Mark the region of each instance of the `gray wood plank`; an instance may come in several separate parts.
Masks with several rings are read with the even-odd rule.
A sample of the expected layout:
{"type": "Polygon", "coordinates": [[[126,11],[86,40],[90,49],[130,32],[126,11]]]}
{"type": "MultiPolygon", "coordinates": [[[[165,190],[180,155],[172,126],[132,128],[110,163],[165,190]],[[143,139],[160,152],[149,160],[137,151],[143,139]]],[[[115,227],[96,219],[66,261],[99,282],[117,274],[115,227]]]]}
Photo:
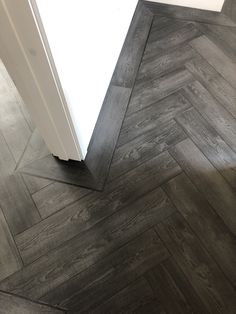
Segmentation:
{"type": "Polygon", "coordinates": [[[22,257],[26,263],[30,263],[38,257],[46,253],[54,248],[84,231],[89,229],[97,223],[123,207],[129,205],[131,213],[133,205],[131,203],[146,193],[154,189],[159,185],[181,172],[179,167],[166,151],[165,152],[131,171],[107,185],[105,192],[102,193],[96,192],[91,193],[69,207],[67,207],[45,220],[29,229],[15,238],[22,257]]]}
{"type": "Polygon", "coordinates": [[[164,34],[170,30],[174,24],[176,29],[180,24],[180,26],[184,26],[182,25],[187,22],[179,20],[174,20],[171,18],[164,16],[155,16],[154,14],[152,26],[150,32],[148,40],[148,42],[152,42],[152,36],[154,41],[158,32],[163,35],[164,34]]]}
{"type": "Polygon", "coordinates": [[[16,163],[13,157],[1,132],[0,133],[0,148],[1,146],[0,153],[0,170],[1,178],[3,175],[3,177],[13,173],[15,169],[16,165],[16,163]]]}
{"type": "Polygon", "coordinates": [[[174,148],[171,149],[171,153],[180,165],[197,187],[202,193],[217,212],[220,217],[221,217],[232,233],[236,234],[236,217],[235,213],[236,195],[234,191],[231,187],[220,174],[212,165],[195,145],[190,140],[186,140],[181,143],[177,144],[174,148]]]}
{"type": "Polygon", "coordinates": [[[123,47],[114,73],[111,81],[113,85],[132,88],[135,80],[136,76],[142,57],[148,36],[150,29],[152,23],[153,17],[152,13],[145,7],[142,1],[138,1],[138,6],[136,10],[129,30],[125,41],[126,43],[123,47]]]}
{"type": "Polygon", "coordinates": [[[236,34],[235,30],[228,27],[221,26],[217,25],[212,25],[208,24],[198,23],[197,28],[221,50],[225,54],[234,62],[236,62],[236,34]]]}
{"type": "Polygon", "coordinates": [[[25,185],[23,180],[19,174],[15,174],[7,177],[0,181],[0,205],[3,211],[9,225],[11,231],[13,235],[15,235],[29,228],[33,225],[41,220],[40,216],[34,203],[25,185]]]}
{"type": "Polygon", "coordinates": [[[108,181],[112,180],[117,177],[138,166],[144,162],[156,156],[182,140],[186,139],[186,135],[180,127],[172,120],[171,121],[156,127],[148,132],[146,132],[125,144],[117,148],[114,154],[113,160],[111,166],[108,181]]]}
{"type": "MultiPolygon", "coordinates": [[[[158,15],[161,14],[166,16],[169,17],[186,20],[201,22],[205,23],[216,24],[234,27],[236,26],[236,24],[227,16],[218,12],[202,10],[191,8],[180,6],[170,5],[145,1],[144,1],[146,6],[150,8],[153,13],[158,15]]],[[[233,1],[235,0],[230,0],[233,1]]]]}
{"type": "Polygon", "coordinates": [[[166,53],[161,56],[153,56],[152,58],[144,59],[141,64],[136,81],[137,82],[152,80],[164,75],[182,68],[186,62],[190,60],[194,57],[195,51],[188,45],[183,45],[178,49],[166,53]]]}
{"type": "Polygon", "coordinates": [[[5,139],[14,157],[16,162],[18,162],[25,149],[26,146],[31,135],[31,131],[27,123],[22,114],[18,104],[16,101],[1,100],[0,113],[0,128],[5,139]]]}
{"type": "Polygon", "coordinates": [[[90,311],[91,314],[112,313],[112,314],[129,313],[135,313],[139,314],[144,313],[164,313],[163,307],[159,304],[157,299],[155,297],[152,290],[147,282],[144,278],[141,278],[116,294],[116,295],[112,297],[106,302],[95,309],[90,311]]]}
{"type": "Polygon", "coordinates": [[[207,201],[188,178],[185,174],[181,174],[164,185],[164,189],[167,194],[193,230],[198,236],[201,241],[211,255],[216,261],[232,284],[236,287],[236,276],[235,272],[236,258],[236,239],[228,229],[207,201]]]}
{"type": "Polygon", "coordinates": [[[103,105],[90,142],[87,155],[85,159],[85,162],[89,170],[93,175],[96,179],[98,187],[100,184],[103,189],[106,178],[108,174],[110,165],[117,141],[122,124],[129,101],[131,93],[131,89],[127,88],[114,86],[110,86],[103,105]]]}
{"type": "Polygon", "coordinates": [[[225,0],[222,11],[225,15],[229,17],[232,21],[236,22],[236,5],[234,0],[225,0]]]}
{"type": "Polygon", "coordinates": [[[183,87],[187,83],[192,82],[193,78],[189,71],[183,69],[176,72],[171,73],[160,78],[146,82],[137,83],[135,84],[131,98],[127,112],[127,116],[135,112],[145,108],[152,104],[157,102],[177,91],[183,87]]]}
{"type": "MultiPolygon", "coordinates": [[[[152,30],[157,28],[157,29],[161,30],[162,28],[170,25],[170,21],[173,19],[165,16],[154,16],[153,18],[153,22],[151,30],[152,32],[152,30]]],[[[147,3],[144,2],[144,3],[147,7],[147,3]]]]}
{"type": "Polygon", "coordinates": [[[57,308],[49,306],[45,304],[28,300],[2,291],[0,291],[0,303],[1,307],[0,310],[0,314],[60,314],[67,313],[63,310],[61,310],[57,308]]]}
{"type": "Polygon", "coordinates": [[[188,69],[201,83],[218,101],[222,105],[236,118],[236,105],[235,107],[236,99],[236,90],[204,59],[201,56],[192,60],[185,65],[188,69]]]}
{"type": "Polygon", "coordinates": [[[175,117],[178,122],[194,142],[204,154],[218,170],[227,181],[236,189],[236,154],[222,139],[217,133],[214,128],[210,126],[207,122],[196,110],[192,108],[175,117]]]}
{"type": "Polygon", "coordinates": [[[236,75],[235,77],[236,69],[236,64],[227,56],[211,41],[205,36],[202,36],[196,39],[195,39],[190,43],[193,48],[197,50],[199,54],[203,56],[224,78],[235,88],[236,88],[236,75]]]}
{"type": "Polygon", "coordinates": [[[46,179],[45,179],[29,175],[22,175],[22,176],[27,187],[31,195],[37,192],[48,185],[53,183],[54,182],[46,179]]]}
{"type": "Polygon", "coordinates": [[[209,254],[204,248],[185,222],[180,214],[176,213],[171,217],[159,224],[156,229],[161,238],[173,256],[176,262],[191,283],[197,293],[204,303],[210,313],[235,313],[236,303],[236,294],[234,289],[226,279],[223,274],[209,254]]]}
{"type": "Polygon", "coordinates": [[[22,262],[14,241],[4,216],[0,207],[0,237],[1,241],[0,250],[0,281],[4,279],[19,270],[22,266],[22,262]]]}
{"type": "MultiPolygon", "coordinates": [[[[140,234],[139,227],[145,226],[140,230],[147,230],[150,226],[152,215],[146,223],[143,218],[150,215],[144,206],[138,207],[140,212],[144,207],[144,213],[135,218],[132,213],[132,217],[127,217],[127,213],[128,209],[126,209],[126,213],[122,213],[121,218],[117,221],[110,218],[108,222],[102,222],[87,232],[83,233],[69,241],[62,246],[27,266],[20,272],[16,273],[0,283],[0,288],[12,292],[29,297],[33,299],[37,299],[41,298],[50,303],[56,299],[49,296],[50,290],[54,294],[59,292],[59,286],[62,286],[64,282],[74,278],[90,266],[94,265],[95,270],[98,262],[106,256],[115,251],[134,237],[140,234]]],[[[159,210],[155,205],[160,206],[160,211],[165,215],[165,210],[170,206],[169,214],[173,210],[171,206],[167,204],[162,207],[159,203],[163,201],[163,196],[161,200],[154,200],[154,204],[146,200],[149,204],[147,209],[153,206],[152,212],[159,210]]],[[[166,256],[162,249],[158,254],[166,256]]],[[[119,218],[117,213],[115,218],[119,218]]],[[[159,191],[158,195],[161,196],[159,191]]]]}
{"type": "Polygon", "coordinates": [[[90,190],[82,188],[61,183],[55,182],[55,183],[48,185],[44,188],[37,192],[32,195],[34,201],[39,211],[42,218],[44,219],[53,214],[59,210],[63,208],[80,199],[91,192],[90,190]]]}
{"type": "MultiPolygon", "coordinates": [[[[179,30],[188,25],[188,22],[180,20],[170,18],[163,16],[155,16],[154,14],[153,22],[149,35],[147,43],[148,46],[151,43],[161,40],[163,40],[165,37],[169,36],[178,30],[179,30]]],[[[142,57],[145,58],[145,56],[142,57]]]]}
{"type": "Polygon", "coordinates": [[[151,58],[151,57],[160,55],[165,54],[167,50],[171,50],[176,48],[182,45],[187,43],[195,38],[200,36],[201,34],[197,27],[196,29],[195,23],[190,22],[192,23],[186,23],[182,28],[178,29],[178,27],[173,29],[173,32],[168,33],[162,38],[160,38],[158,32],[157,33],[157,38],[154,42],[153,38],[152,41],[148,43],[144,53],[144,59],[151,58]]]}
{"type": "Polygon", "coordinates": [[[188,100],[179,93],[175,93],[167,97],[161,101],[156,102],[144,109],[136,112],[131,115],[127,116],[124,121],[120,134],[117,145],[119,147],[127,143],[137,137],[144,134],[146,132],[159,128],[169,122],[179,113],[187,109],[191,106],[188,100]]]}
{"type": "Polygon", "coordinates": [[[236,120],[224,107],[220,105],[206,89],[198,82],[194,82],[184,87],[183,94],[191,103],[195,108],[197,110],[202,114],[209,124],[213,126],[226,143],[230,145],[232,149],[236,152],[236,120]]]}
{"type": "Polygon", "coordinates": [[[183,273],[176,264],[172,257],[161,263],[156,267],[149,271],[145,275],[156,296],[159,301],[163,306],[167,313],[179,314],[200,313],[208,313],[207,309],[203,304],[201,300],[196,293],[191,284],[187,279],[183,273]]]}
{"type": "Polygon", "coordinates": [[[40,159],[50,154],[50,153],[43,139],[39,133],[39,132],[36,128],[33,132],[31,137],[28,143],[25,151],[22,156],[18,165],[18,168],[20,168],[38,159],[40,159]]]}
{"type": "Polygon", "coordinates": [[[159,263],[168,258],[169,254],[153,230],[150,230],[130,242],[118,250],[98,264],[92,267],[66,282],[45,298],[45,300],[70,308],[70,310],[74,311],[89,312],[90,309],[98,305],[107,298],[117,292],[142,275],[148,270],[152,268],[159,263]]]}

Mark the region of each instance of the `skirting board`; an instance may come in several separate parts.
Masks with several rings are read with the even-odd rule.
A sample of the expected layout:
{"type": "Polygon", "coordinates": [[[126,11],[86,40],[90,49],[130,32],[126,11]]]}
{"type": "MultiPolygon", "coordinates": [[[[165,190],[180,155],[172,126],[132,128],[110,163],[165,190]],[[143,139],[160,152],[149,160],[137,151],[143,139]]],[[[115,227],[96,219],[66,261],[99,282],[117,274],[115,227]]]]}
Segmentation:
{"type": "Polygon", "coordinates": [[[221,11],[224,3],[224,0],[211,0],[209,1],[205,0],[145,0],[148,1],[155,2],[165,4],[175,5],[194,8],[205,10],[207,10],[219,12],[221,11]]]}

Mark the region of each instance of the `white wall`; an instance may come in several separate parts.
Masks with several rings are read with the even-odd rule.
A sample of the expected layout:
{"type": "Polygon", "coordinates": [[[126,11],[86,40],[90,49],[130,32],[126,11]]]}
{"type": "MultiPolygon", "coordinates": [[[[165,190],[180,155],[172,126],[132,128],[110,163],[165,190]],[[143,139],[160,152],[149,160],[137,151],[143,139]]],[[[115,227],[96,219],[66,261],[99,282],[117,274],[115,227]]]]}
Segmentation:
{"type": "Polygon", "coordinates": [[[75,126],[82,152],[85,157],[90,139],[107,89],[113,72],[138,0],[105,0],[101,1],[93,0],[88,1],[72,0],[37,0],[37,3],[55,62],[61,82],[75,126]]]}
{"type": "Polygon", "coordinates": [[[220,11],[221,11],[222,8],[224,3],[224,0],[146,0],[148,1],[162,3],[170,4],[196,8],[205,10],[220,11]]]}

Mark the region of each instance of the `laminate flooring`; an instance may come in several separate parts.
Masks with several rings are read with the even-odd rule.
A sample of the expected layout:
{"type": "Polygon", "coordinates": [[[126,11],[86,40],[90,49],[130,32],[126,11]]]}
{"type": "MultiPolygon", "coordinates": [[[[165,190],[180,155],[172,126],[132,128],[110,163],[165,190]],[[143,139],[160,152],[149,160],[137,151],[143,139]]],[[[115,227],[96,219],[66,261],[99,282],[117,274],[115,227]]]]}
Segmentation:
{"type": "MultiPolygon", "coordinates": [[[[201,314],[209,313],[236,314],[236,308],[236,46],[235,1],[227,1],[221,14],[160,5],[148,4],[154,14],[151,28],[113,157],[109,174],[104,190],[99,192],[20,173],[16,169],[48,154],[47,149],[29,117],[22,101],[2,64],[0,66],[0,105],[1,109],[0,128],[0,237],[0,313],[59,313],[64,310],[70,313],[142,313],[201,314]],[[22,312],[12,310],[9,303],[22,305],[22,312]]],[[[120,80],[114,76],[113,81],[118,87],[120,80]]]]}

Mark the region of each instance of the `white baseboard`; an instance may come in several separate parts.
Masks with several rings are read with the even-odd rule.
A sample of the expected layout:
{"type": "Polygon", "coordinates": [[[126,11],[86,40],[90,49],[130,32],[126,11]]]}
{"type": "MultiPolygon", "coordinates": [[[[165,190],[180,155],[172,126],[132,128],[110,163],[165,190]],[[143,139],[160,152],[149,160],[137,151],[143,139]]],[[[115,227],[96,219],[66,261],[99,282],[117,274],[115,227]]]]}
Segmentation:
{"type": "Polygon", "coordinates": [[[220,12],[222,9],[224,2],[224,0],[146,0],[148,1],[160,3],[163,3],[173,5],[177,5],[182,6],[195,8],[199,9],[215,11],[220,12]]]}

